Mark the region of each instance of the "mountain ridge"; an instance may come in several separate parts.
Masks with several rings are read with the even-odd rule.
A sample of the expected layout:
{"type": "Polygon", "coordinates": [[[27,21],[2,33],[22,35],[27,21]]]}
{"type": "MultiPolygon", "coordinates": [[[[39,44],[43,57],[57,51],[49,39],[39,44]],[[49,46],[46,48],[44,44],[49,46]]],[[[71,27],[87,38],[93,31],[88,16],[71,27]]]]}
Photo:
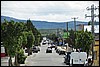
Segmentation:
{"type": "MultiPolygon", "coordinates": [[[[53,22],[43,21],[35,20],[31,20],[33,25],[38,29],[55,29],[59,28],[66,29],[67,25],[66,27],[66,22],[53,22]]],[[[27,20],[16,19],[16,18],[5,16],[1,16],[1,22],[4,22],[4,19],[8,20],[6,21],[14,20],[16,22],[27,22],[27,20]]],[[[74,27],[74,21],[69,21],[68,23],[68,27],[73,29],[74,27]]],[[[88,23],[89,22],[77,21],[76,20],[76,25],[81,24],[87,25],[88,23]]]]}

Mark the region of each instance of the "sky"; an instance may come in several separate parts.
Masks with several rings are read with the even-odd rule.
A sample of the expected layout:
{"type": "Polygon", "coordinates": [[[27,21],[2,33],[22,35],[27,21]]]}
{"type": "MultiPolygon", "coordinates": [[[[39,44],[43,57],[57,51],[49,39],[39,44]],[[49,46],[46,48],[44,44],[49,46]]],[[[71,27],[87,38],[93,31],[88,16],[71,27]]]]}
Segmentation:
{"type": "MultiPolygon", "coordinates": [[[[89,16],[91,15],[91,11],[86,10],[87,7],[91,8],[91,5],[94,4],[94,6],[98,7],[99,5],[99,1],[1,1],[1,15],[3,16],[7,16],[12,17],[17,19],[28,20],[26,19],[35,20],[45,21],[54,22],[66,22],[75,20],[71,18],[78,17],[76,20],[77,21],[86,21],[86,22],[91,20],[91,18],[89,17],[85,18],[85,14],[87,14],[89,16]]],[[[98,9],[93,12],[97,15],[99,14],[99,10],[98,9]]],[[[94,18],[96,19],[94,20],[99,21],[99,18],[97,17],[94,18]]]]}

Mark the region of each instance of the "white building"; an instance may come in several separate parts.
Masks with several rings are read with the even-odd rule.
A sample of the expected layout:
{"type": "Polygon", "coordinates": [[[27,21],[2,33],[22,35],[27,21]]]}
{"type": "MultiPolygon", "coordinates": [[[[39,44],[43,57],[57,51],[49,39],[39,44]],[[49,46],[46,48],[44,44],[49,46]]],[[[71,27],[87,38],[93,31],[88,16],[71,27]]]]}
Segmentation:
{"type": "MultiPolygon", "coordinates": [[[[99,25],[94,25],[94,33],[99,33],[99,25]]],[[[91,25],[84,25],[84,32],[86,29],[91,32],[91,27],[92,29],[91,25]]]]}

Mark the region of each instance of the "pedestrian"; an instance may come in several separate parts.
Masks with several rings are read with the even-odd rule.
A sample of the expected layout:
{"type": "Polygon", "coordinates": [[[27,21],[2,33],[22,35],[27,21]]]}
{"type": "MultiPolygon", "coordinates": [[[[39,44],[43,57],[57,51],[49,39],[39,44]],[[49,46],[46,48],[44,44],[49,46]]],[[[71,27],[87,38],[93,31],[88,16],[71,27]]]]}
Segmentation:
{"type": "Polygon", "coordinates": [[[80,48],[80,52],[82,52],[82,48],[80,48]]]}

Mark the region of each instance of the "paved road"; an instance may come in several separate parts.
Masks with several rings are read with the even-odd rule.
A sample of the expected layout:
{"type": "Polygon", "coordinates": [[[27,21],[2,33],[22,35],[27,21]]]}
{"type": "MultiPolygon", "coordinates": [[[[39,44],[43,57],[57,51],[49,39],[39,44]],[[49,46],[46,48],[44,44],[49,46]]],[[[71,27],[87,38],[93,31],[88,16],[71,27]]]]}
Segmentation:
{"type": "Polygon", "coordinates": [[[64,63],[64,57],[63,59],[64,55],[61,55],[57,54],[55,50],[53,49],[52,48],[53,52],[51,53],[46,53],[46,48],[49,46],[47,45],[42,45],[40,48],[40,52],[38,53],[33,53],[30,57],[29,55],[25,62],[25,65],[28,66],[69,66],[65,64],[64,63]]]}

